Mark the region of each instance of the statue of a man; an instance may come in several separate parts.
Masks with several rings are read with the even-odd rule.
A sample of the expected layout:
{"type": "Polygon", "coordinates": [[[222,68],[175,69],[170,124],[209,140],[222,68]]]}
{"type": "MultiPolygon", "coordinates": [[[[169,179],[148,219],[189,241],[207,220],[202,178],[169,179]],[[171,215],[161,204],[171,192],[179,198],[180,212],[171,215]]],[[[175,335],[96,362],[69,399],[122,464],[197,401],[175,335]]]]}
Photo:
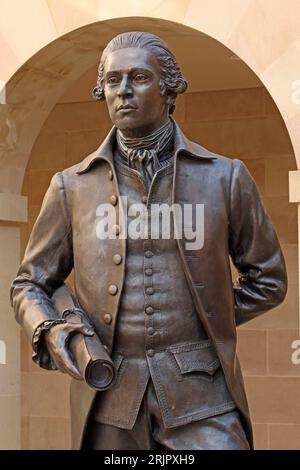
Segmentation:
{"type": "Polygon", "coordinates": [[[278,240],[271,222],[264,210],[254,181],[242,161],[217,155],[188,140],[172,118],[177,94],[185,92],[187,85],[174,56],[159,37],[143,32],[128,32],[113,38],[102,54],[94,97],[105,101],[114,126],[100,147],[81,162],[54,175],[31,235],[24,258],[10,292],[17,320],[25,329],[33,345],[34,359],[40,366],[69,373],[73,378],[71,390],[73,448],[104,449],[247,449],[253,446],[248,409],[239,362],[236,356],[236,326],[246,322],[283,302],[287,287],[286,269],[278,240]],[[87,386],[69,349],[70,339],[75,335],[98,335],[113,360],[118,375],[114,385],[106,391],[96,392],[87,386]],[[75,325],[61,318],[53,306],[52,295],[65,281],[73,268],[76,299],[93,327],[88,329],[82,322],[75,325]],[[116,216],[109,231],[110,236],[104,237],[99,215],[104,207],[116,216]],[[231,283],[230,256],[240,275],[237,283],[231,283]],[[166,223],[168,230],[163,230],[161,221],[166,223]],[[191,243],[191,234],[199,238],[191,243]],[[137,206],[143,217],[137,217],[137,206]]]}

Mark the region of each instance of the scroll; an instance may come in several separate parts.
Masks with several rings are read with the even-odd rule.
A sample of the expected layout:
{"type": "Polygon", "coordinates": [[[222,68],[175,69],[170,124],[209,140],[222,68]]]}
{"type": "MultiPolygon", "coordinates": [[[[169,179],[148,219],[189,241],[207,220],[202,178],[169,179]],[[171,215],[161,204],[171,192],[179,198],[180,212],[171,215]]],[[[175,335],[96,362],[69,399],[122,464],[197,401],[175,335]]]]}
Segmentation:
{"type": "MultiPolygon", "coordinates": [[[[116,376],[115,368],[112,360],[108,354],[104,346],[95,331],[93,336],[85,336],[80,333],[76,334],[70,339],[69,348],[72,355],[84,379],[89,386],[97,390],[102,391],[106,390],[114,384],[116,376]]],[[[66,319],[70,323],[83,323],[88,328],[93,330],[88,318],[84,311],[78,307],[75,299],[67,285],[65,284],[55,291],[51,299],[56,311],[61,317],[66,319]]]]}

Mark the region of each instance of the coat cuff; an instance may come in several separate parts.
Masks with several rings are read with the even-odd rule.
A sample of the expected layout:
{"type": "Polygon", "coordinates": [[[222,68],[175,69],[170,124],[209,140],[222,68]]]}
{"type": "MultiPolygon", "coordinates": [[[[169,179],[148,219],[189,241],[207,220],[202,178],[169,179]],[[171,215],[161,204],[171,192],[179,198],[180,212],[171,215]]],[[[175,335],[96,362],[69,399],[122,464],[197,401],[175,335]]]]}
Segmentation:
{"type": "Polygon", "coordinates": [[[53,326],[57,324],[66,323],[66,319],[56,319],[52,320],[47,320],[42,323],[35,329],[32,340],[32,347],[34,352],[32,356],[32,360],[39,366],[45,369],[50,370],[57,370],[57,367],[52,358],[45,345],[44,340],[44,335],[45,331],[47,331],[53,326]]]}

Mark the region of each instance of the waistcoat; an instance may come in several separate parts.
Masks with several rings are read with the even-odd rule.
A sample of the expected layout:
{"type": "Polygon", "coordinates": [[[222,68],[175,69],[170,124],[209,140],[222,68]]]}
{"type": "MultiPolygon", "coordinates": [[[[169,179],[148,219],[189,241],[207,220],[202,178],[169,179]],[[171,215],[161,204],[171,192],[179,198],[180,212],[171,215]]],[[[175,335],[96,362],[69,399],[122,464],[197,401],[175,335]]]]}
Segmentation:
{"type": "Polygon", "coordinates": [[[157,172],[153,179],[148,192],[142,177],[137,171],[126,166],[115,156],[116,171],[123,205],[126,205],[127,221],[125,280],[121,298],[116,329],[113,356],[114,362],[118,372],[116,383],[110,390],[98,393],[92,412],[94,420],[128,429],[132,428],[137,417],[149,378],[153,380],[165,427],[172,427],[234,409],[235,405],[227,388],[217,355],[198,317],[185,276],[174,236],[174,226],[172,212],[167,209],[171,206],[172,181],[174,168],[172,161],[157,172]],[[166,204],[163,218],[158,216],[158,205],[166,204]],[[155,229],[157,234],[150,233],[155,229]],[[162,235],[162,227],[166,229],[162,235]],[[143,236],[138,237],[142,231],[143,236]]]}

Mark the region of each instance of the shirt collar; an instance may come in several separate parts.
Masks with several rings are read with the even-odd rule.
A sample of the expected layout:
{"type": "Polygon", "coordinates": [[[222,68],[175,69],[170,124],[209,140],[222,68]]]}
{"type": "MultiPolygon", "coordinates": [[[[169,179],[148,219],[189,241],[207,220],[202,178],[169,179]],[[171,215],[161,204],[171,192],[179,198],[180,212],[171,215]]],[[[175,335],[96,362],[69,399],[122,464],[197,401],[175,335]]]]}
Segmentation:
{"type": "MultiPolygon", "coordinates": [[[[97,161],[105,160],[112,164],[114,159],[113,150],[115,141],[116,127],[114,126],[96,151],[88,155],[79,165],[79,169],[75,173],[80,174],[87,172],[93,165],[97,161]]],[[[200,145],[187,139],[177,124],[175,120],[172,119],[174,123],[174,153],[182,152],[186,153],[193,157],[203,159],[216,159],[217,155],[209,151],[200,145]]]]}

